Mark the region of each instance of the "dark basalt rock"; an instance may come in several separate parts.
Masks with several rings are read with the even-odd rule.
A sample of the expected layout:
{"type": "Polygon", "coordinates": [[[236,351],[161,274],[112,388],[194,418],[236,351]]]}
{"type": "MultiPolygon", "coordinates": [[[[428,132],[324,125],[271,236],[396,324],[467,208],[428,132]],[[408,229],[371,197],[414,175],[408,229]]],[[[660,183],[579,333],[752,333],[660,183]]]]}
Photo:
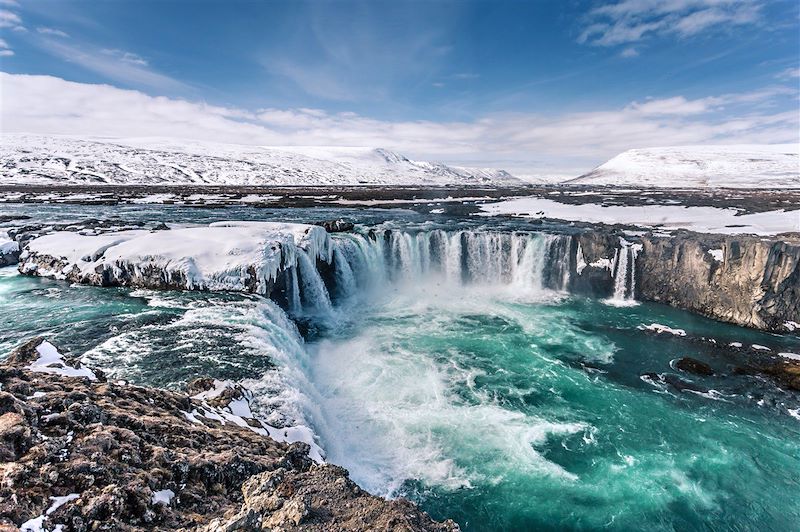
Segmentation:
{"type": "Polygon", "coordinates": [[[786,333],[784,325],[787,321],[796,321],[800,313],[800,243],[748,236],[728,236],[682,233],[668,238],[648,236],[641,239],[643,247],[636,260],[637,297],[685,309],[719,320],[744,326],[786,333]],[[709,254],[712,249],[721,249],[722,260],[718,261],[709,254]]]}
{"type": "Polygon", "coordinates": [[[312,224],[325,228],[327,232],[332,233],[352,231],[354,228],[354,224],[348,221],[340,219],[336,220],[329,220],[317,222],[312,222],[312,224]]]}
{"type": "Polygon", "coordinates": [[[708,391],[671,373],[661,373],[649,372],[641,375],[654,383],[661,383],[666,384],[679,391],[690,390],[688,391],[703,392],[708,391]]]}
{"type": "Polygon", "coordinates": [[[714,370],[707,364],[701,361],[688,357],[682,357],[676,361],[675,365],[677,369],[689,373],[705,376],[709,376],[714,375],[714,370]]]}

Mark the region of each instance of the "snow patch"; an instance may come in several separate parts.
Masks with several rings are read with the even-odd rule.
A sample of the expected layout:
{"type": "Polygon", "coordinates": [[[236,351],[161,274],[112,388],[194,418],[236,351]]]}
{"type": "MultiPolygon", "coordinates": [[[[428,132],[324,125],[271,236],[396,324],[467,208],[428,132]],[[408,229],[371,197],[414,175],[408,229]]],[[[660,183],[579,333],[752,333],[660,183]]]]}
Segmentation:
{"type": "Polygon", "coordinates": [[[782,210],[745,214],[736,209],[702,206],[656,205],[637,206],[586,204],[565,204],[548,198],[530,197],[521,197],[493,203],[480,204],[483,216],[510,215],[526,218],[547,218],[592,223],[621,224],[670,230],[683,229],[707,233],[773,235],[786,232],[800,232],[800,210],[782,210]]]}
{"type": "Polygon", "coordinates": [[[46,341],[44,341],[36,348],[39,358],[26,367],[31,371],[55,374],[68,377],[85,377],[91,380],[96,380],[97,377],[93,371],[87,368],[81,367],[79,363],[77,368],[71,367],[66,364],[64,358],[53,345],[46,341]]]}
{"type": "Polygon", "coordinates": [[[706,251],[715,261],[719,262],[723,262],[723,260],[724,254],[722,249],[710,249],[706,251]]]}
{"type": "Polygon", "coordinates": [[[151,500],[152,505],[161,504],[168,507],[171,501],[175,497],[175,493],[170,489],[163,489],[165,490],[154,491],[151,500]]]}

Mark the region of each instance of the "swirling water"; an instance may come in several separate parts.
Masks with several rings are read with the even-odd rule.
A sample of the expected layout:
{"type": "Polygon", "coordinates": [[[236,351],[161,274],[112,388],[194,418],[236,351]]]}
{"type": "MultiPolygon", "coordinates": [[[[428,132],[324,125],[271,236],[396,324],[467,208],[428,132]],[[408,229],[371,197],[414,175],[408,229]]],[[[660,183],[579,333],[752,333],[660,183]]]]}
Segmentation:
{"type": "MultiPolygon", "coordinates": [[[[798,337],[770,335],[714,322],[656,304],[618,307],[561,292],[565,273],[548,271],[543,256],[559,242],[551,237],[455,236],[454,231],[394,232],[385,237],[340,236],[334,256],[342,292],[306,297],[331,308],[326,316],[303,340],[289,315],[268,300],[244,295],[166,292],[86,287],[17,275],[13,268],[0,269],[0,355],[34,334],[47,334],[62,348],[119,379],[174,388],[201,374],[242,381],[256,392],[256,408],[269,423],[311,426],[330,460],[349,468],[354,479],[377,494],[411,497],[437,518],[453,517],[467,530],[597,529],[706,530],[791,530],[800,528],[800,400],[766,380],[733,372],[742,361],[719,347],[734,342],[765,345],[777,352],[800,352],[798,337]],[[675,358],[689,356],[708,362],[717,373],[709,377],[687,375],[673,368],[675,358]],[[652,322],[687,330],[685,338],[640,329],[652,322]],[[641,374],[671,374],[683,380],[682,391],[641,374]]],[[[192,222],[213,214],[192,212],[192,222]]]]}

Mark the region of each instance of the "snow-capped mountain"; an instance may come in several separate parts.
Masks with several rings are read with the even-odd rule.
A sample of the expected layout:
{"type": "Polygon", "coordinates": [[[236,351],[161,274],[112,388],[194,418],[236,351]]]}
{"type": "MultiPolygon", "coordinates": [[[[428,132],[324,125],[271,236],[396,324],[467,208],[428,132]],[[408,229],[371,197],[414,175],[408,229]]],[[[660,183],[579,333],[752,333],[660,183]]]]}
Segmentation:
{"type": "Polygon", "coordinates": [[[691,188],[721,187],[742,188],[800,188],[800,145],[796,144],[774,145],[680,146],[627,150],[586,174],[566,182],[572,184],[691,188]]]}
{"type": "Polygon", "coordinates": [[[343,147],[270,147],[222,144],[163,138],[83,138],[24,134],[5,134],[0,139],[0,184],[98,184],[173,185],[177,184],[310,186],[345,185],[512,185],[522,182],[503,170],[455,167],[439,163],[413,161],[400,154],[379,148],[343,147]]]}

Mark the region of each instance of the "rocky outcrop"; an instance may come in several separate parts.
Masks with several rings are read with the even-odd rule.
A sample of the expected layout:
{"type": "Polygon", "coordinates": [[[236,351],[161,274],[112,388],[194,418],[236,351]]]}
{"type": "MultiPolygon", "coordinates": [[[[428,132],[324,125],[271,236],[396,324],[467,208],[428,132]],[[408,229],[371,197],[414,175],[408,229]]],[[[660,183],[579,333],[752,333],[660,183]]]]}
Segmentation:
{"type": "Polygon", "coordinates": [[[636,259],[636,296],[640,299],[659,302],[698,313],[718,320],[760,329],[785,332],[792,327],[786,324],[800,320],[800,243],[745,236],[702,235],[687,233],[666,238],[647,236],[641,238],[643,249],[636,259]]]}
{"type": "Polygon", "coordinates": [[[20,248],[19,243],[11,239],[7,232],[0,231],[0,267],[10,265],[17,264],[20,253],[20,248]]]}
{"type": "MultiPolygon", "coordinates": [[[[208,412],[209,404],[184,394],[105,381],[100,372],[91,372],[91,377],[67,377],[81,366],[66,359],[43,361],[42,341],[38,339],[21,346],[0,368],[0,528],[27,525],[52,530],[61,524],[64,531],[181,529],[234,530],[280,529],[343,530],[374,530],[375,523],[385,530],[458,530],[454,522],[436,523],[407,500],[386,501],[362,491],[348,479],[347,471],[332,465],[312,463],[306,443],[285,444],[273,440],[247,425],[243,426],[208,412]]],[[[208,388],[200,383],[192,391],[208,388]]]]}

